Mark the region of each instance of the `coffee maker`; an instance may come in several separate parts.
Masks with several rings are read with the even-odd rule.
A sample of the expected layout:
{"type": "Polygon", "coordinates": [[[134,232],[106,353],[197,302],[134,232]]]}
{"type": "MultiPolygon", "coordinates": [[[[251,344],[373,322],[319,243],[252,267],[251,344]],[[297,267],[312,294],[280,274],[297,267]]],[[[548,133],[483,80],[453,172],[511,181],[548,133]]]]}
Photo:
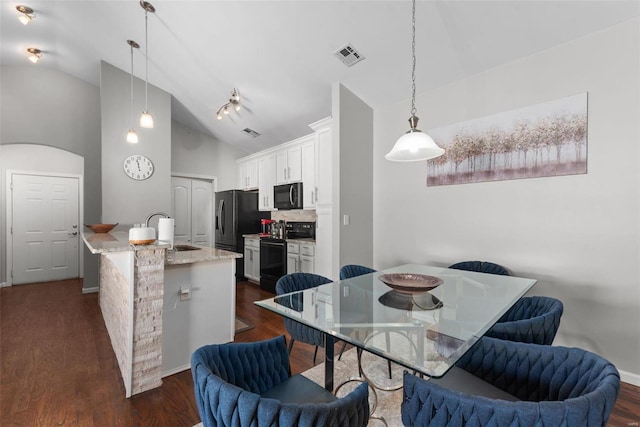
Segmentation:
{"type": "Polygon", "coordinates": [[[275,220],[267,219],[261,219],[262,232],[258,235],[261,237],[270,237],[272,234],[272,230],[273,224],[277,222],[275,220]]]}

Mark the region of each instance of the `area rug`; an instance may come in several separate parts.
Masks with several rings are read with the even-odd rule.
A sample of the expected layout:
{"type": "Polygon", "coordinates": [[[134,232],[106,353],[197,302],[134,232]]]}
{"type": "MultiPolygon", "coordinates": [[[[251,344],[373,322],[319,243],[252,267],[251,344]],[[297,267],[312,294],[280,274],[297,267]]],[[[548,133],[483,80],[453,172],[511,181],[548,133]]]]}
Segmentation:
{"type": "Polygon", "coordinates": [[[254,325],[244,319],[241,318],[237,316],[235,318],[235,333],[238,333],[246,331],[254,328],[254,325]]]}
{"type": "MultiPolygon", "coordinates": [[[[386,425],[377,418],[383,417],[389,427],[402,426],[400,410],[403,395],[401,389],[393,391],[383,391],[376,388],[377,404],[373,418],[368,422],[368,427],[376,427],[386,425]]],[[[392,370],[392,379],[388,380],[388,365],[384,360],[365,352],[362,357],[362,364],[365,371],[365,375],[375,383],[389,389],[402,384],[402,368],[394,364],[392,370]]],[[[341,382],[351,378],[358,378],[357,352],[354,348],[343,353],[342,358],[334,362],[334,372],[335,386],[339,387],[341,382]]],[[[319,384],[324,386],[324,364],[320,364],[300,374],[319,384]]],[[[338,396],[341,397],[347,394],[360,383],[356,381],[346,384],[338,390],[338,396]]],[[[374,400],[372,391],[370,386],[370,405],[373,406],[374,400]]],[[[193,427],[203,427],[201,422],[193,427]]]]}

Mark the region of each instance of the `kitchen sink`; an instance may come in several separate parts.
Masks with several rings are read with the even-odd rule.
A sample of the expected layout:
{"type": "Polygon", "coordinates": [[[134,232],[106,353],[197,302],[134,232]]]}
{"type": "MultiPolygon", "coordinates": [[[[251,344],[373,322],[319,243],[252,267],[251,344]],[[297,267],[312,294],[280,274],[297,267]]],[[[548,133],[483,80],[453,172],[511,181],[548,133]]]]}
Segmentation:
{"type": "Polygon", "coordinates": [[[189,245],[186,245],[180,244],[178,245],[174,245],[174,250],[177,251],[185,251],[200,250],[201,248],[189,245]]]}

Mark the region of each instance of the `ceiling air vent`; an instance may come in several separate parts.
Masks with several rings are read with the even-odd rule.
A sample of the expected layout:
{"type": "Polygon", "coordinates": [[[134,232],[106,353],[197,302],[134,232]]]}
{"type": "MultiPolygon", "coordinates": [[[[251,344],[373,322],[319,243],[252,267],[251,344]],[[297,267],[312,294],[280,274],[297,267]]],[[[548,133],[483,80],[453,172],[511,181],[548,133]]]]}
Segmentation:
{"type": "Polygon", "coordinates": [[[334,52],[333,55],[336,57],[347,66],[350,67],[366,58],[354,48],[351,44],[347,44],[334,52]]]}
{"type": "Polygon", "coordinates": [[[255,138],[261,135],[261,134],[249,128],[246,128],[241,131],[254,138],[255,138]]]}

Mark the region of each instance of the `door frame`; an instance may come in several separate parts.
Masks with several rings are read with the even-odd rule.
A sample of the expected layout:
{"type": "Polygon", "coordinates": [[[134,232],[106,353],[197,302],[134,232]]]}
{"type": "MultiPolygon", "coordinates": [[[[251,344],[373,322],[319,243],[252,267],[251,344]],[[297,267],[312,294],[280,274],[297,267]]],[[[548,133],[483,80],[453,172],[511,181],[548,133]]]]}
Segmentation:
{"type": "Polygon", "coordinates": [[[10,230],[13,225],[13,217],[12,213],[13,203],[13,192],[11,187],[14,175],[29,175],[49,177],[57,177],[78,179],[78,240],[78,273],[80,278],[84,278],[84,265],[83,260],[84,256],[82,248],[84,244],[83,240],[84,214],[83,210],[84,204],[84,188],[83,175],[75,174],[59,173],[36,171],[17,170],[7,169],[6,173],[5,190],[6,212],[5,210],[6,226],[5,235],[7,236],[6,247],[6,261],[7,269],[6,286],[13,286],[13,235],[10,230]]]}
{"type": "Polygon", "coordinates": [[[212,193],[211,210],[212,214],[211,223],[211,247],[215,247],[215,193],[217,192],[218,180],[217,176],[196,174],[184,173],[176,172],[172,172],[171,177],[187,178],[192,179],[197,179],[212,182],[212,193]]]}

